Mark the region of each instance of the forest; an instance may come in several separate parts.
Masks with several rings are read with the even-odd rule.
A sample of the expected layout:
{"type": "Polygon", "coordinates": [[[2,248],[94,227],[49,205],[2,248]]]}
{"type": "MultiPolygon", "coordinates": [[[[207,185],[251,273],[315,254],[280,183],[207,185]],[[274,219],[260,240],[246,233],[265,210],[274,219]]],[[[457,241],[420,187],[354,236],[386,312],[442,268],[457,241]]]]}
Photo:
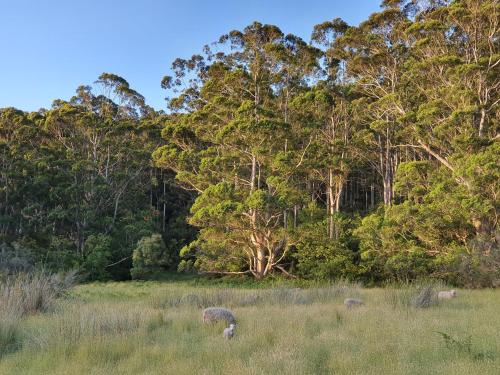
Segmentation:
{"type": "Polygon", "coordinates": [[[278,26],[255,22],[240,30],[232,30],[190,56],[176,59],[164,78],[158,77],[167,98],[165,110],[155,110],[122,76],[104,72],[93,84],[80,86],[70,100],[55,99],[51,108],[29,113],[15,108],[0,108],[0,274],[41,268],[55,272],[77,268],[87,280],[116,280],[157,278],[166,273],[179,272],[213,276],[234,275],[259,280],[276,277],[323,280],[347,279],[371,285],[431,278],[466,287],[500,287],[500,184],[499,67],[499,3],[495,0],[384,0],[379,11],[355,27],[337,18],[312,26],[310,42],[281,30],[278,26]]]}

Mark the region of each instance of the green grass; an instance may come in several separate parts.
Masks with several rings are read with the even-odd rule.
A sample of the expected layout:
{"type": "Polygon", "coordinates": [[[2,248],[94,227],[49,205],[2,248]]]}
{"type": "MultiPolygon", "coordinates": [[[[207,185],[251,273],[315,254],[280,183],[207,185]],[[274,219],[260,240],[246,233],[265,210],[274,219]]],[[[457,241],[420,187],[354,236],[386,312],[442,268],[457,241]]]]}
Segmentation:
{"type": "Polygon", "coordinates": [[[147,282],[99,283],[79,286],[52,311],[23,318],[13,327],[11,322],[0,330],[0,374],[49,374],[54,375],[103,374],[315,374],[446,374],[455,375],[476,373],[498,375],[500,366],[500,341],[497,336],[500,325],[500,290],[460,290],[458,298],[418,309],[411,302],[419,292],[413,288],[365,289],[345,283],[307,289],[289,288],[224,288],[193,285],[191,281],[161,282],[147,282]],[[223,324],[207,326],[201,324],[201,309],[210,305],[222,305],[233,309],[238,320],[235,339],[227,341],[222,338],[223,324]],[[365,305],[347,311],[342,302],[345,297],[363,298],[365,305]]]}

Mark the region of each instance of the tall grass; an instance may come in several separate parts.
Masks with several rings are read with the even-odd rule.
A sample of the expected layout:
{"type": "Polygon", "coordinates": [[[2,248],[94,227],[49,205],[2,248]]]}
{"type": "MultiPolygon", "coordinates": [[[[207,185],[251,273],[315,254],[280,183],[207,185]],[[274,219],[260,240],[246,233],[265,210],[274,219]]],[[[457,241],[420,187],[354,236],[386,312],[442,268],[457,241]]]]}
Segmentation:
{"type": "Polygon", "coordinates": [[[45,314],[28,314],[20,322],[20,335],[15,340],[23,345],[12,349],[0,362],[0,373],[7,375],[64,375],[68,374],[125,375],[154,374],[290,374],[311,375],[322,374],[455,375],[475,373],[497,375],[500,364],[500,343],[492,327],[499,326],[500,292],[492,290],[474,291],[460,291],[459,298],[423,308],[415,308],[411,302],[425,287],[416,285],[387,289],[364,289],[346,282],[318,288],[222,289],[153,282],[149,283],[117,283],[82,285],[72,290],[70,299],[59,300],[45,314]],[[228,341],[222,337],[223,324],[205,325],[201,322],[201,310],[208,305],[222,305],[232,309],[238,320],[235,339],[228,341]],[[344,297],[360,297],[366,303],[356,309],[347,309],[343,304],[344,297]],[[451,338],[446,340],[435,332],[444,332],[451,338]]]}
{"type": "Polygon", "coordinates": [[[24,273],[8,276],[0,282],[0,356],[18,349],[21,345],[21,334],[20,330],[21,320],[26,316],[42,312],[46,312],[53,308],[57,299],[67,293],[76,280],[76,272],[69,272],[65,274],[52,275],[44,272],[36,273],[24,273]]]}
{"type": "Polygon", "coordinates": [[[52,275],[44,272],[30,273],[23,273],[6,277],[0,284],[0,312],[21,316],[48,311],[54,304],[56,299],[66,293],[76,280],[76,272],[72,271],[65,274],[56,274],[52,275]]]}
{"type": "Polygon", "coordinates": [[[150,305],[155,308],[181,307],[186,306],[201,308],[213,306],[241,307],[248,306],[259,306],[278,305],[282,306],[291,305],[305,305],[322,302],[323,303],[337,301],[342,297],[359,295],[360,285],[346,282],[340,282],[326,287],[305,289],[299,288],[286,288],[282,287],[273,289],[258,289],[254,290],[229,288],[219,289],[208,288],[197,290],[194,292],[186,292],[181,289],[171,289],[157,293],[150,298],[150,305]]]}
{"type": "Polygon", "coordinates": [[[445,288],[444,284],[432,281],[423,282],[400,285],[393,285],[384,289],[384,301],[394,308],[428,308],[436,305],[440,302],[437,297],[438,291],[445,288]]]}

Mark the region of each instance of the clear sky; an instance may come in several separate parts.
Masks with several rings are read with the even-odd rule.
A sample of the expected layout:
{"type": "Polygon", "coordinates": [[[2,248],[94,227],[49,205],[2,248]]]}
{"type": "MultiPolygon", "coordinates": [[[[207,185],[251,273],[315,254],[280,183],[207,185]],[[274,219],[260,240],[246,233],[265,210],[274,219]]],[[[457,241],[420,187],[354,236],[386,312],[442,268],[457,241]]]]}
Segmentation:
{"type": "Polygon", "coordinates": [[[204,45],[217,40],[219,36],[233,29],[241,29],[254,21],[275,24],[285,33],[293,33],[309,41],[313,25],[339,16],[350,24],[358,24],[373,12],[379,10],[380,0],[154,0],[0,0],[0,108],[12,106],[25,110],[37,110],[42,107],[50,108],[53,98],[69,99],[80,84],[92,84],[102,72],[115,73],[125,78],[133,88],[145,96],[148,104],[157,109],[165,109],[164,97],[166,93],[160,88],[161,77],[169,73],[170,63],[177,57],[189,57],[195,53],[199,53],[204,45]]]}

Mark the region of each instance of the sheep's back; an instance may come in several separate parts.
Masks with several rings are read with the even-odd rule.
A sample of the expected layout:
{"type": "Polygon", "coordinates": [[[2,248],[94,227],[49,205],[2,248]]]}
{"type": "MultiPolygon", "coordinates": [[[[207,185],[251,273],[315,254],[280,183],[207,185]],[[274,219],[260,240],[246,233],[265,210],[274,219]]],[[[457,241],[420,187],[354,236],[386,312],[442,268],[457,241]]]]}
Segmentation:
{"type": "Polygon", "coordinates": [[[203,310],[203,323],[214,323],[223,320],[231,324],[236,324],[236,320],[233,313],[229,310],[225,308],[215,307],[211,307],[203,310]]]}

